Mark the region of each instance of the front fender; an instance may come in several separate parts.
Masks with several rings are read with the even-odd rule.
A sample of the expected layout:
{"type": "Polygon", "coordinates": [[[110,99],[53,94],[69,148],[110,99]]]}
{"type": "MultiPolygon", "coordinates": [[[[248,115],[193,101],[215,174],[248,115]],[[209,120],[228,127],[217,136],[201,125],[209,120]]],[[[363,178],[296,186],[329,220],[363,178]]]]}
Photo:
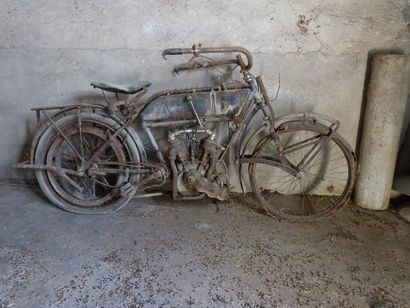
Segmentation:
{"type": "Polygon", "coordinates": [[[340,122],[328,116],[319,113],[309,112],[303,112],[303,113],[283,115],[281,116],[275,117],[275,126],[276,126],[275,130],[278,131],[282,130],[291,123],[298,122],[306,122],[312,124],[319,124],[323,126],[328,127],[330,132],[335,133],[340,126],[340,122]]]}
{"type": "MultiPolygon", "coordinates": [[[[273,122],[276,127],[272,130],[270,125],[266,122],[258,129],[245,141],[240,137],[241,142],[237,146],[235,156],[236,160],[239,164],[239,180],[242,191],[244,191],[244,187],[242,165],[245,164],[250,164],[253,162],[264,163],[268,163],[272,164],[273,162],[252,160],[246,156],[247,149],[251,150],[250,146],[253,141],[258,139],[263,131],[266,131],[266,135],[261,138],[255,147],[260,146],[264,142],[271,137],[271,134],[283,130],[297,122],[303,122],[307,124],[312,124],[319,125],[328,130],[329,134],[335,134],[340,126],[340,122],[325,115],[311,112],[302,112],[302,113],[282,115],[274,118],[273,122]]],[[[278,166],[283,167],[281,163],[275,161],[274,163],[278,166]]],[[[291,174],[294,170],[285,170],[291,174]]],[[[344,143],[351,149],[347,142],[344,143]]],[[[250,119],[252,119],[256,112],[254,113],[250,119]]]]}

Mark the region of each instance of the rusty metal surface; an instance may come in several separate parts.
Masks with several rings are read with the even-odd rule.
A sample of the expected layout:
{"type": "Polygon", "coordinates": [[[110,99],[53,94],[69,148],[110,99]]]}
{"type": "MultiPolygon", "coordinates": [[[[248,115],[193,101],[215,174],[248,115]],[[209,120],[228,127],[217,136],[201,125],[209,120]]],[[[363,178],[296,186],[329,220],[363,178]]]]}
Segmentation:
{"type": "Polygon", "coordinates": [[[190,170],[186,175],[186,183],[194,188],[199,192],[204,193],[209,197],[223,201],[227,200],[229,196],[227,187],[220,186],[216,183],[211,181],[205,177],[196,170],[190,170]]]}
{"type": "MultiPolygon", "coordinates": [[[[116,197],[117,193],[115,189],[111,189],[107,193],[103,192],[98,195],[96,187],[98,183],[92,180],[96,179],[96,175],[92,174],[93,168],[84,169],[84,172],[88,174],[87,178],[83,176],[79,178],[79,182],[82,182],[91,192],[83,197],[71,190],[70,187],[65,186],[63,181],[57,177],[55,173],[50,170],[47,170],[48,178],[52,186],[58,194],[71,203],[80,206],[96,206],[101,205],[116,197]],[[95,198],[89,198],[89,195],[94,195],[95,198]]],[[[66,137],[59,136],[52,144],[47,155],[46,165],[50,166],[58,160],[61,164],[68,163],[67,158],[62,155],[69,155],[61,150],[61,149],[69,138],[73,140],[73,136],[78,135],[78,130],[76,129],[64,132],[66,137]]],[[[100,140],[106,141],[107,135],[100,129],[92,127],[84,127],[81,132],[85,135],[91,135],[100,140]]],[[[111,143],[111,148],[115,156],[115,161],[119,163],[125,163],[125,155],[117,143],[111,143]]],[[[119,178],[109,182],[110,186],[118,185],[120,183],[124,180],[124,176],[120,175],[119,178]]],[[[91,153],[84,153],[84,155],[91,155],[91,153]]],[[[72,156],[68,159],[72,160],[72,156]]]]}
{"type": "Polygon", "coordinates": [[[231,83],[220,85],[209,86],[201,87],[196,87],[180,89],[176,89],[161,91],[156,93],[152,95],[143,102],[143,106],[140,111],[141,112],[157,99],[162,96],[171,97],[175,95],[182,94],[188,95],[189,94],[196,94],[204,92],[204,93],[208,93],[212,91],[230,90],[234,90],[249,89],[249,84],[244,83],[235,82],[237,83],[231,83]]]}
{"type": "Polygon", "coordinates": [[[241,98],[246,97],[249,92],[247,89],[242,89],[228,90],[219,89],[209,91],[192,93],[174,94],[170,96],[161,96],[157,98],[140,113],[145,121],[175,120],[188,119],[193,117],[193,112],[188,101],[188,96],[192,96],[192,102],[200,117],[220,117],[225,116],[229,118],[237,114],[240,108],[241,98]]]}
{"type": "MultiPolygon", "coordinates": [[[[202,54],[207,54],[220,53],[224,54],[229,53],[242,53],[247,59],[247,64],[242,67],[242,69],[246,69],[248,72],[252,68],[253,64],[253,59],[251,53],[246,49],[242,47],[204,47],[200,44],[196,44],[189,48],[173,48],[165,49],[162,54],[162,55],[165,60],[167,55],[174,55],[191,54],[196,57],[200,56],[202,54]]],[[[237,64],[241,64],[238,61],[237,64]]]]}
{"type": "MultiPolygon", "coordinates": [[[[229,177],[225,162],[228,149],[235,147],[235,161],[238,165],[242,184],[242,165],[247,163],[250,175],[254,176],[255,165],[277,166],[289,176],[300,177],[301,170],[320,155],[324,144],[331,139],[336,139],[347,154],[349,166],[356,165],[355,157],[347,143],[336,134],[339,122],[324,116],[306,113],[276,118],[271,103],[261,76],[255,77],[250,72],[253,62],[250,52],[243,47],[203,47],[199,44],[188,48],[164,49],[163,56],[189,54],[193,56],[189,61],[175,67],[174,72],[222,67],[239,67],[244,81],[217,85],[160,91],[144,99],[147,87],[124,100],[110,101],[103,91],[108,106],[86,104],[32,108],[36,112],[39,126],[32,143],[30,162],[17,165],[21,168],[45,171],[52,189],[70,203],[86,207],[106,204],[120,196],[130,198],[138,192],[161,187],[171,175],[173,199],[178,200],[199,200],[206,195],[221,200],[227,200],[229,187],[229,177]],[[318,142],[313,138],[289,146],[281,143],[278,134],[285,130],[288,123],[302,125],[319,124],[327,129],[318,142]],[[117,177],[117,182],[107,182],[102,186],[108,191],[97,198],[80,199],[79,194],[84,192],[86,181],[94,181],[94,189],[90,194],[96,198],[95,183],[101,185],[100,177],[117,177]],[[51,145],[45,162],[35,162],[34,157],[37,152],[43,135],[52,128],[57,136],[51,145]],[[136,122],[139,122],[156,156],[159,163],[147,163],[145,149],[135,132],[136,122]],[[115,128],[102,126],[98,128],[81,121],[82,112],[101,115],[102,119],[113,119],[116,124],[115,128]],[[125,138],[132,138],[137,149],[142,154],[142,163],[134,164],[124,151],[125,138]],[[55,164],[62,160],[59,149],[63,143],[69,148],[75,160],[74,166],[55,164]],[[273,141],[280,154],[280,159],[258,154],[267,141],[273,141]],[[166,156],[152,129],[169,129],[166,156]],[[88,154],[84,156],[82,134],[91,134],[98,142],[88,154]],[[208,126],[220,122],[228,128],[224,141],[218,140],[217,134],[208,126]],[[78,122],[68,127],[59,127],[58,122],[68,114],[77,114],[78,122]],[[257,114],[262,114],[261,128],[245,138],[257,114]],[[294,163],[286,156],[300,148],[306,151],[300,161],[294,163]],[[213,60],[204,54],[231,54],[236,54],[231,58],[213,60]],[[109,150],[112,154],[110,163],[105,163],[102,158],[109,150]],[[257,142],[258,135],[265,130],[268,134],[257,142]],[[139,178],[135,183],[128,180],[131,176],[139,178]],[[254,141],[258,144],[255,149],[249,149],[254,141]],[[79,143],[72,141],[79,136],[79,143]]],[[[256,188],[252,185],[255,195],[261,200],[261,187],[256,188]]],[[[343,194],[343,202],[350,196],[351,190],[343,194]]]]}

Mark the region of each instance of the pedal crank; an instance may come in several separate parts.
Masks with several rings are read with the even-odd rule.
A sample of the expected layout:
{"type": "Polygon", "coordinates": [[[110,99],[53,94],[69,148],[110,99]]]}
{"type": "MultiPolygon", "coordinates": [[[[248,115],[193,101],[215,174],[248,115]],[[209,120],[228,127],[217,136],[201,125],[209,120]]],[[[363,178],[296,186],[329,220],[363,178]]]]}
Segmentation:
{"type": "MultiPolygon", "coordinates": [[[[137,191],[146,189],[150,188],[159,187],[163,185],[168,177],[169,173],[166,167],[162,165],[148,165],[155,170],[149,175],[145,178],[141,180],[134,185],[128,182],[121,186],[120,189],[121,195],[125,197],[133,197],[137,191]],[[149,185],[147,184],[154,182],[153,184],[149,185]]],[[[144,164],[147,165],[149,164],[144,164]]]]}

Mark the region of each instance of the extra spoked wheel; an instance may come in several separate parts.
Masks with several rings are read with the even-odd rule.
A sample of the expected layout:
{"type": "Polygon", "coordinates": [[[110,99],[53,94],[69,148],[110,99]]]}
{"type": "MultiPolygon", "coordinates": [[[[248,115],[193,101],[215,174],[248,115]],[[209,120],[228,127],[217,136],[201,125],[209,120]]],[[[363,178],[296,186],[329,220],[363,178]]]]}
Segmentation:
{"type": "MultiPolygon", "coordinates": [[[[285,168],[279,164],[253,163],[249,164],[250,181],[252,189],[258,201],[270,215],[293,220],[310,220],[329,215],[342,205],[349,197],[353,187],[356,175],[356,164],[353,153],[347,142],[336,133],[328,137],[329,129],[319,124],[312,124],[304,122],[291,122],[282,130],[278,134],[278,139],[283,148],[284,155],[296,169],[301,168],[296,172],[289,172],[289,168],[285,168]]],[[[260,142],[253,153],[253,157],[280,160],[278,146],[269,135],[260,142]]]]}
{"type": "Polygon", "coordinates": [[[46,165],[48,169],[36,171],[38,182],[45,195],[56,205],[70,212],[89,214],[100,214],[114,211],[125,205],[129,198],[121,195],[120,190],[121,186],[128,182],[134,183],[139,175],[127,175],[122,172],[127,163],[137,163],[141,161],[138,149],[125,132],[113,140],[98,156],[91,165],[86,163],[121,125],[107,117],[98,114],[83,113],[80,120],[78,115],[69,115],[60,119],[48,128],[42,136],[37,146],[35,157],[36,164],[46,165]],[[100,172],[102,168],[114,170],[114,172],[100,172]]]}

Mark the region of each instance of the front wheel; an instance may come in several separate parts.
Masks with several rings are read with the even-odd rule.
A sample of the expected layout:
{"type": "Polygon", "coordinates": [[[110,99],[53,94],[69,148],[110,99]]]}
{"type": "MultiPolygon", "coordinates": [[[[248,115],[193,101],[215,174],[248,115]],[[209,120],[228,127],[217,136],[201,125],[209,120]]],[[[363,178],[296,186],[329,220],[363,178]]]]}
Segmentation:
{"type": "Polygon", "coordinates": [[[282,129],[278,131],[276,141],[269,135],[261,141],[253,153],[253,157],[280,160],[280,152],[288,160],[295,172],[290,174],[289,169],[276,164],[256,163],[249,163],[249,169],[251,187],[258,201],[270,215],[293,220],[309,220],[329,215],[342,205],[349,197],[353,188],[356,175],[356,163],[353,152],[347,142],[339,135],[335,133],[329,136],[329,128],[320,124],[295,121],[286,124],[282,129]],[[278,150],[280,145],[283,151],[278,150]]]}

